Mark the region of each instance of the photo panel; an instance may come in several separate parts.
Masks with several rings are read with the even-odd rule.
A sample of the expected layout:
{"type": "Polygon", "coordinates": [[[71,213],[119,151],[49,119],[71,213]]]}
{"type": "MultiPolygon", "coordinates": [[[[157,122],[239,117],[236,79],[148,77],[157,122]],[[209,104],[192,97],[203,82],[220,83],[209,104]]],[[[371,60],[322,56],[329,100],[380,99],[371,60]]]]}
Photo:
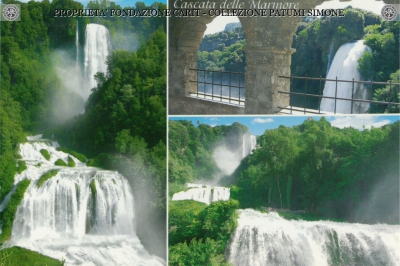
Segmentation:
{"type": "Polygon", "coordinates": [[[351,115],[347,116],[189,116],[169,117],[169,164],[168,225],[169,265],[377,265],[397,265],[400,258],[399,245],[400,215],[399,178],[400,174],[399,141],[400,119],[398,115],[351,115]]]}
{"type": "Polygon", "coordinates": [[[163,16],[143,16],[144,10],[166,9],[166,1],[93,1],[81,0],[23,1],[3,0],[1,6],[0,169],[0,265],[150,265],[159,266],[167,264],[166,201],[166,131],[167,123],[166,104],[167,18],[163,16]]]}
{"type": "Polygon", "coordinates": [[[399,30],[398,1],[377,1],[373,0],[333,1],[310,0],[297,2],[283,1],[225,1],[219,0],[196,5],[192,2],[176,0],[168,2],[173,15],[169,19],[169,115],[197,115],[284,114],[355,114],[378,113],[399,113],[399,30]],[[196,14],[186,13],[188,6],[195,7],[196,14]]]}

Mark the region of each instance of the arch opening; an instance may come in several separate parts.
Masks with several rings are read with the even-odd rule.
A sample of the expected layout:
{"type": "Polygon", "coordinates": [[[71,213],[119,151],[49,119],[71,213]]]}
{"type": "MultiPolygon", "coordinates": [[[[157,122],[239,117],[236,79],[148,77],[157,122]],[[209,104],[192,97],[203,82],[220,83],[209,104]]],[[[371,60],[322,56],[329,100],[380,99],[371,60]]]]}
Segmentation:
{"type": "Polygon", "coordinates": [[[216,101],[223,103],[244,106],[245,96],[245,74],[246,58],[243,48],[246,44],[246,40],[242,25],[238,17],[233,17],[217,16],[213,21],[208,24],[201,42],[197,51],[197,66],[196,71],[197,91],[195,95],[197,98],[216,101]]]}

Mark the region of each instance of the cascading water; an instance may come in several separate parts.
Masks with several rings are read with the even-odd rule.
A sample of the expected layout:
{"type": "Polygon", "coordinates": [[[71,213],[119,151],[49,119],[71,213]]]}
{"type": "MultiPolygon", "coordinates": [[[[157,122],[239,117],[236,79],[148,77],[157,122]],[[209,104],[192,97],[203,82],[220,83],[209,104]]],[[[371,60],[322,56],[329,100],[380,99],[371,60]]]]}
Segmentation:
{"type": "MultiPolygon", "coordinates": [[[[349,80],[350,81],[354,78],[355,82],[361,79],[357,68],[358,66],[358,59],[363,55],[366,50],[370,49],[368,46],[364,45],[362,40],[352,43],[348,43],[341,46],[335,55],[327,77],[327,79],[349,80]]],[[[336,90],[336,82],[331,81],[327,81],[323,93],[324,96],[343,98],[350,99],[361,99],[365,100],[369,99],[370,90],[366,89],[363,84],[354,83],[354,89],[352,88],[353,84],[349,82],[337,82],[337,93],[336,90]]],[[[335,105],[335,100],[323,98],[320,105],[320,111],[333,112],[346,114],[355,113],[366,113],[369,108],[369,103],[354,102],[352,106],[351,101],[343,100],[336,100],[336,108],[335,105]]]]}
{"type": "Polygon", "coordinates": [[[288,220],[283,219],[276,212],[263,213],[250,209],[239,210],[239,217],[238,226],[231,239],[228,254],[229,261],[235,265],[250,265],[254,266],[269,265],[323,266],[328,265],[383,265],[392,266],[399,265],[400,259],[400,226],[380,224],[373,225],[361,224],[340,223],[328,221],[315,221],[315,222],[288,220]]]}
{"type": "Polygon", "coordinates": [[[77,20],[76,29],[76,69],[79,70],[79,23],[77,20]]]}
{"type": "Polygon", "coordinates": [[[45,140],[39,140],[34,138],[34,140],[20,145],[19,153],[27,165],[27,169],[15,177],[15,185],[23,179],[30,179],[31,183],[26,191],[23,199],[17,210],[13,225],[11,240],[5,243],[3,247],[14,246],[21,246],[61,260],[66,259],[66,265],[164,265],[162,259],[150,255],[141,244],[136,234],[134,224],[134,199],[127,180],[118,172],[102,170],[87,166],[72,156],[56,150],[58,143],[45,140]],[[59,159],[67,161],[68,156],[74,160],[76,167],[69,167],[55,166],[54,162],[59,159]],[[50,171],[58,170],[56,174],[39,186],[38,181],[42,175],[50,171]],[[50,153],[50,160],[46,160],[41,153],[42,148],[50,153]]]}
{"type": "Polygon", "coordinates": [[[244,158],[248,156],[248,155],[253,153],[253,151],[256,147],[256,136],[252,135],[248,133],[243,135],[243,139],[242,158],[244,158]]]}
{"type": "Polygon", "coordinates": [[[96,24],[86,24],[85,39],[85,46],[84,50],[85,54],[84,71],[87,82],[85,85],[84,99],[86,100],[91,93],[91,89],[97,86],[94,76],[97,72],[103,72],[105,73],[107,69],[106,60],[111,51],[111,45],[110,40],[109,33],[108,29],[104,26],[96,24]]]}
{"type": "Polygon", "coordinates": [[[327,71],[326,75],[327,77],[331,66],[334,54],[333,52],[334,50],[334,45],[333,40],[331,45],[329,54],[328,59],[327,71]]]}
{"type": "Polygon", "coordinates": [[[204,203],[208,205],[212,202],[219,201],[225,201],[229,200],[230,196],[230,188],[221,187],[198,184],[189,183],[185,185],[190,189],[186,191],[182,191],[174,194],[172,198],[173,201],[182,200],[192,200],[204,203]]]}

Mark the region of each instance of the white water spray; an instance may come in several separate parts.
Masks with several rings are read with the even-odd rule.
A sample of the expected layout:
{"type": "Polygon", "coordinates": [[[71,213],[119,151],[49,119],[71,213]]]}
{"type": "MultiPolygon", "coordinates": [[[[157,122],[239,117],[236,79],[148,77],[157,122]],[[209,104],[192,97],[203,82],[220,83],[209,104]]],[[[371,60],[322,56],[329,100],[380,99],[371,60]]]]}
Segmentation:
{"type": "Polygon", "coordinates": [[[59,144],[50,141],[33,138],[33,141],[20,144],[19,153],[27,165],[27,169],[15,177],[15,184],[24,179],[30,179],[31,183],[26,191],[23,199],[17,210],[13,225],[11,240],[5,243],[4,247],[15,246],[13,245],[24,247],[58,259],[66,259],[66,265],[164,265],[163,260],[149,254],[142,245],[135,232],[134,199],[127,181],[122,175],[114,171],[107,171],[87,166],[72,156],[55,149],[59,144]],[[77,167],[69,167],[55,166],[54,162],[59,159],[67,161],[69,155],[75,162],[77,167]],[[57,174],[46,181],[39,188],[38,181],[41,176],[51,170],[58,170],[57,174]],[[43,148],[50,153],[50,160],[46,160],[40,152],[43,148]]]}
{"type": "Polygon", "coordinates": [[[332,41],[329,54],[328,57],[328,62],[326,75],[327,77],[331,66],[334,54],[333,52],[334,50],[334,45],[333,41],[332,41]]]}
{"type": "Polygon", "coordinates": [[[326,221],[317,221],[313,222],[288,220],[281,218],[277,213],[273,212],[266,214],[251,209],[239,210],[239,217],[238,226],[232,237],[228,253],[228,258],[235,266],[244,265],[260,266],[265,265],[327,266],[332,265],[383,265],[392,266],[399,265],[400,259],[400,226],[380,224],[374,225],[341,223],[326,221]]]}
{"type": "Polygon", "coordinates": [[[87,83],[85,86],[85,95],[84,99],[86,100],[91,93],[91,89],[97,86],[94,76],[97,72],[101,72],[106,73],[107,69],[106,60],[111,51],[111,46],[109,33],[108,29],[104,26],[96,24],[86,24],[85,39],[85,46],[84,50],[85,54],[85,61],[84,65],[85,73],[85,79],[89,81],[87,83]]]}
{"type": "Polygon", "coordinates": [[[225,201],[229,200],[230,196],[230,188],[221,187],[198,184],[189,183],[185,185],[190,189],[186,191],[182,191],[174,194],[172,198],[173,201],[182,200],[192,200],[204,203],[208,205],[212,202],[219,201],[225,201]]]}
{"type": "Polygon", "coordinates": [[[256,136],[252,135],[248,133],[245,133],[242,138],[242,142],[240,146],[234,151],[231,150],[224,146],[220,146],[215,149],[213,153],[213,159],[217,166],[224,175],[231,175],[240,164],[241,161],[246,157],[251,154],[256,147],[256,136]]]}
{"type": "MultiPolygon", "coordinates": [[[[365,51],[369,49],[368,46],[364,45],[362,40],[352,43],[348,43],[341,46],[335,55],[327,77],[329,79],[347,80],[353,80],[358,81],[361,79],[357,68],[358,66],[358,59],[363,55],[365,51]]],[[[365,100],[369,99],[369,95],[370,91],[366,89],[363,84],[354,83],[354,89],[352,88],[353,84],[349,82],[338,82],[336,91],[336,82],[332,81],[327,81],[323,93],[324,96],[343,98],[350,99],[361,99],[365,100]]],[[[351,101],[343,100],[336,100],[336,108],[335,105],[335,100],[323,98],[320,105],[320,111],[333,112],[346,114],[355,113],[366,113],[369,108],[369,103],[354,102],[352,107],[351,101]]]]}
{"type": "Polygon", "coordinates": [[[79,23],[77,19],[76,30],[76,69],[79,70],[79,23]]]}

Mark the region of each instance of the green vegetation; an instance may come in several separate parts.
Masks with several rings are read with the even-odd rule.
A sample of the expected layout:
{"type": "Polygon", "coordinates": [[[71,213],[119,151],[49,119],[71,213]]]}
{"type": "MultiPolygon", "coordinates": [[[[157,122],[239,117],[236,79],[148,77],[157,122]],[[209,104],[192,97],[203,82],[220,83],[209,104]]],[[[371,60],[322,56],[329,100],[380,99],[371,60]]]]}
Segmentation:
{"type": "Polygon", "coordinates": [[[89,159],[87,163],[87,166],[97,167],[99,168],[103,168],[103,166],[101,166],[105,163],[101,163],[105,161],[101,158],[103,157],[106,157],[107,159],[107,155],[103,153],[99,155],[94,158],[89,159]]]}
{"type": "Polygon", "coordinates": [[[222,71],[245,72],[245,56],[243,49],[246,43],[244,39],[243,31],[241,27],[236,27],[236,28],[209,35],[204,36],[198,52],[197,51],[198,68],[208,70],[222,71]]]}
{"type": "Polygon", "coordinates": [[[0,236],[0,243],[4,243],[5,241],[10,239],[11,236],[12,226],[17,208],[18,206],[21,202],[24,196],[24,194],[26,190],[30,184],[30,180],[26,179],[18,183],[18,184],[15,192],[12,194],[10,199],[5,209],[1,214],[0,212],[0,217],[3,221],[2,232],[0,236]]]}
{"type": "Polygon", "coordinates": [[[47,172],[40,177],[37,184],[38,188],[40,188],[43,184],[45,182],[56,175],[57,175],[57,174],[59,170],[51,170],[47,172]]]}
{"type": "Polygon", "coordinates": [[[92,194],[92,195],[95,200],[97,193],[97,192],[95,180],[92,180],[90,183],[90,187],[92,194]]]}
{"type": "Polygon", "coordinates": [[[61,151],[69,154],[73,156],[83,163],[86,163],[87,159],[86,156],[80,153],[76,152],[72,150],[71,149],[58,147],[56,150],[59,151],[61,151]]]}
{"type": "Polygon", "coordinates": [[[42,155],[46,160],[50,160],[50,156],[49,152],[45,149],[41,149],[40,152],[42,155]]]}
{"type": "Polygon", "coordinates": [[[0,156],[0,200],[1,202],[4,198],[12,188],[14,183],[14,177],[17,171],[16,162],[11,156],[7,155],[5,156],[0,156]]]}
{"type": "Polygon", "coordinates": [[[40,266],[44,265],[51,266],[61,266],[65,264],[57,260],[33,251],[19,247],[15,246],[13,247],[0,250],[0,266],[12,266],[16,265],[23,266],[40,266]]]}
{"type": "Polygon", "coordinates": [[[223,145],[231,151],[236,151],[237,147],[241,147],[242,137],[248,130],[246,126],[236,123],[230,126],[220,126],[212,127],[208,125],[201,124],[196,127],[189,121],[169,121],[169,182],[172,184],[184,184],[191,181],[205,179],[213,179],[219,171],[212,157],[212,153],[217,146],[223,145]]]}
{"type": "Polygon", "coordinates": [[[68,157],[68,166],[71,167],[75,167],[76,165],[74,160],[69,156],[68,157]]]}
{"type": "Polygon", "coordinates": [[[60,166],[68,166],[66,162],[60,158],[55,161],[55,165],[60,166]]]}
{"type": "MultiPolygon", "coordinates": [[[[399,39],[400,21],[394,22],[382,21],[382,23],[380,24],[367,27],[366,34],[364,38],[364,43],[370,47],[372,51],[367,51],[359,60],[359,70],[364,79],[369,79],[374,81],[398,83],[400,82],[400,71],[398,61],[393,58],[399,58],[399,39]]],[[[386,85],[388,86],[377,86],[372,88],[373,92],[373,99],[379,101],[388,101],[399,102],[399,94],[400,90],[398,85],[394,86],[386,85]]],[[[370,113],[399,113],[400,110],[398,106],[372,105],[370,113]]]]}
{"type": "Polygon", "coordinates": [[[224,248],[219,242],[208,238],[203,241],[203,239],[198,240],[192,239],[189,244],[185,242],[169,247],[169,257],[168,264],[172,266],[188,265],[189,266],[203,265],[218,266],[228,266],[232,264],[225,262],[224,253],[224,248]]]}
{"type": "Polygon", "coordinates": [[[194,238],[201,238],[201,218],[200,213],[202,213],[207,206],[206,204],[190,200],[191,201],[169,201],[169,236],[168,240],[170,246],[174,245],[180,242],[190,242],[194,238]]]}
{"type": "Polygon", "coordinates": [[[205,204],[192,201],[170,201],[169,206],[169,265],[230,265],[224,261],[224,252],[231,233],[236,229],[237,223],[237,215],[236,210],[239,206],[238,202],[233,199],[228,201],[222,201],[214,202],[207,206],[205,204]]]}
{"type": "Polygon", "coordinates": [[[24,161],[18,161],[17,169],[17,173],[19,174],[23,172],[23,171],[27,169],[26,162],[24,161]]]}
{"type": "Polygon", "coordinates": [[[398,152],[399,138],[399,122],[379,128],[366,129],[359,131],[353,128],[340,129],[333,127],[322,117],[319,121],[307,120],[301,125],[290,128],[282,126],[273,130],[267,130],[258,140],[259,148],[245,160],[231,178],[231,182],[237,182],[234,197],[240,201],[242,207],[251,207],[268,206],[279,208],[297,210],[304,210],[327,218],[351,221],[361,221],[371,223],[377,222],[385,217],[387,223],[398,223],[398,215],[385,207],[385,202],[390,198],[398,197],[399,190],[392,188],[398,186],[399,156],[398,152]],[[367,199],[371,198],[378,184],[385,184],[385,192],[375,204],[370,206],[368,212],[382,214],[371,217],[364,213],[353,214],[367,199]]]}

